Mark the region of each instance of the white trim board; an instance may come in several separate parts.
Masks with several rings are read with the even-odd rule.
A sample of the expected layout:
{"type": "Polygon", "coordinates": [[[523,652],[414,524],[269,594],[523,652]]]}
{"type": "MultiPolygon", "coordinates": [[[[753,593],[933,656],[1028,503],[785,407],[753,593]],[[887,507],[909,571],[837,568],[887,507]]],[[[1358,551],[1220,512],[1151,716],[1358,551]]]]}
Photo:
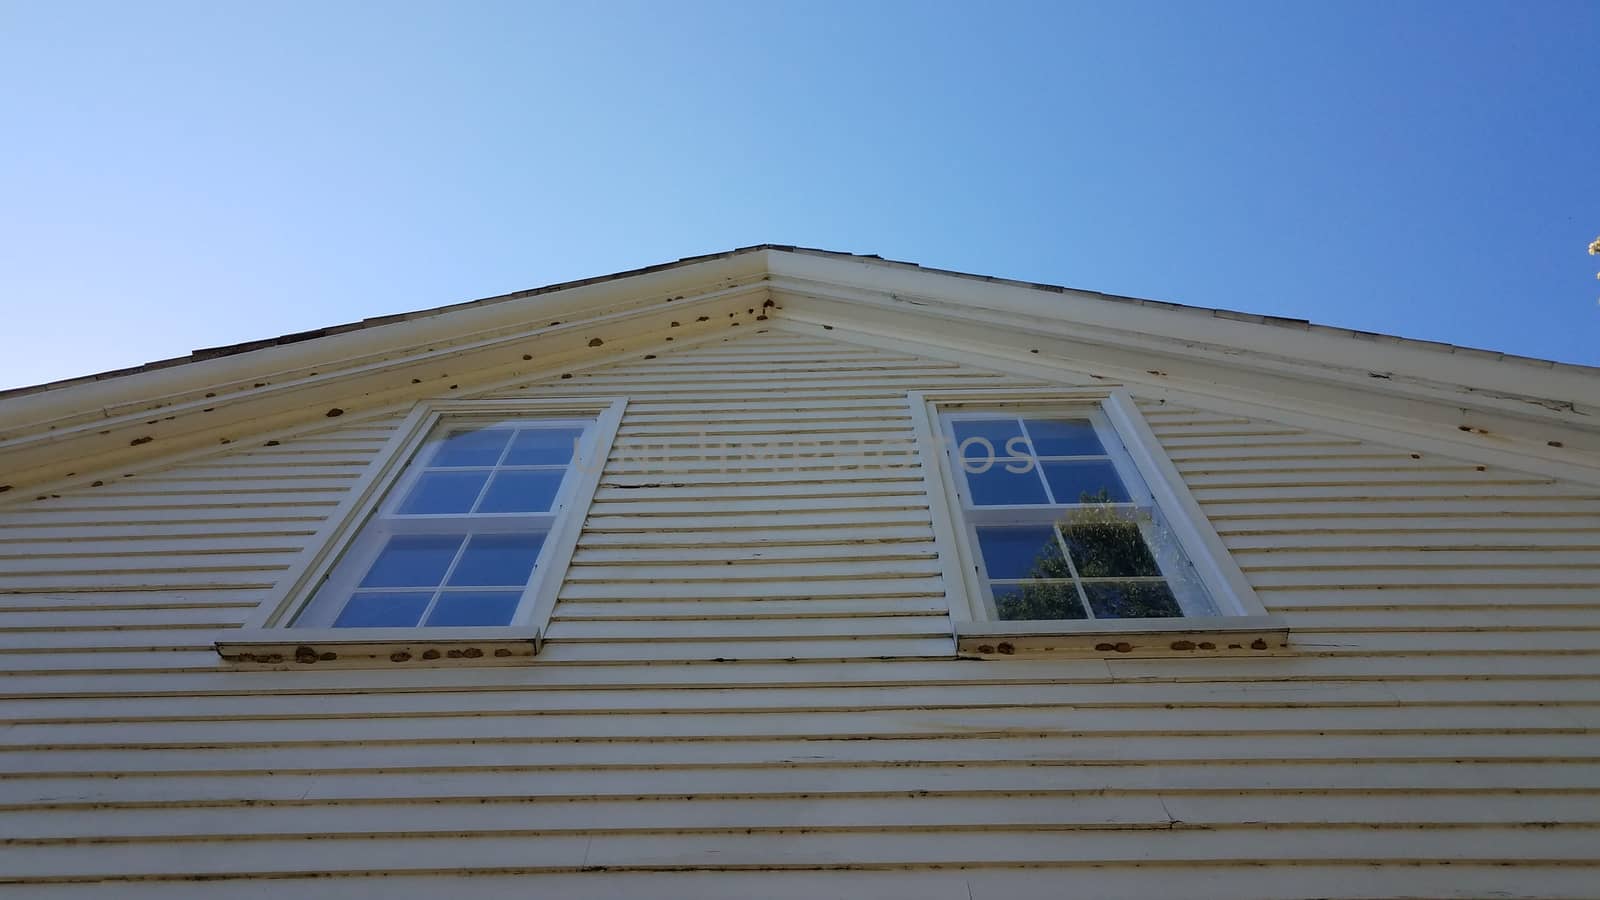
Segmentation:
{"type": "Polygon", "coordinates": [[[1600,390],[1600,384],[1574,386],[1572,399],[1543,399],[1539,396],[1488,391],[1391,371],[1288,360],[1278,353],[1185,342],[1160,341],[1103,330],[1089,329],[1067,320],[1038,316],[980,316],[952,305],[923,306],[901,301],[879,301],[859,292],[843,297],[814,292],[795,293],[775,284],[775,296],[784,315],[797,321],[850,327],[860,331],[939,345],[963,342],[994,347],[1000,353],[1020,356],[1038,354],[1115,367],[1136,359],[1142,371],[1176,378],[1223,383],[1268,380],[1297,386],[1303,392],[1423,403],[1453,410],[1456,419],[1491,418],[1564,429],[1581,436],[1600,453],[1600,406],[1587,405],[1600,390]]]}
{"type": "Polygon", "coordinates": [[[1598,370],[1453,346],[1193,307],[1101,295],[1069,289],[1015,283],[875,261],[812,253],[767,252],[770,280],[776,293],[792,290],[891,306],[903,312],[944,310],[997,325],[1004,316],[1020,315],[1035,323],[1066,323],[1081,332],[1097,331],[1096,338],[1114,344],[1129,338],[1143,338],[1198,350],[1209,347],[1279,359],[1289,364],[1423,375],[1437,383],[1478,390],[1593,403],[1598,370]]]}
{"type": "Polygon", "coordinates": [[[192,450],[309,424],[334,406],[359,415],[425,397],[458,383],[466,394],[486,380],[532,379],[557,364],[575,366],[606,358],[617,344],[633,350],[660,340],[677,320],[681,337],[767,319],[766,302],[778,304],[770,319],[839,326],[921,345],[909,351],[938,358],[941,352],[976,353],[980,364],[1010,372],[996,360],[1034,356],[1063,363],[1030,374],[1059,381],[1070,366],[1125,383],[1299,410],[1420,438],[1446,440],[1458,428],[1455,455],[1491,453],[1496,461],[1524,459],[1519,468],[1592,483],[1600,469],[1600,375],[1593,369],[1271,319],[918,268],[907,264],[765,245],[723,255],[537,292],[468,303],[318,337],[29,392],[0,400],[0,483],[24,497],[63,479],[192,450]]]}
{"type": "MultiPolygon", "coordinates": [[[[1403,419],[1419,418],[1488,435],[1535,435],[1520,452],[1584,464],[1600,456],[1600,409],[1566,401],[1496,393],[1397,374],[1319,364],[1299,364],[1254,351],[1133,340],[1120,342],[1099,336],[1087,339],[1082,328],[1059,319],[1010,317],[1004,322],[978,318],[963,312],[904,304],[897,308],[855,297],[844,299],[817,294],[797,295],[774,287],[781,315],[792,321],[829,326],[931,346],[970,351],[981,347],[991,357],[1020,359],[1037,357],[1061,359],[1118,381],[1222,386],[1230,390],[1266,389],[1290,402],[1302,400],[1390,412],[1403,419]]],[[[1599,381],[1580,397],[1600,396],[1599,381]]]]}
{"type": "MultiPolygon", "coordinates": [[[[670,329],[650,337],[651,343],[620,342],[591,351],[576,359],[555,359],[542,356],[522,364],[539,368],[525,371],[503,366],[459,374],[451,378],[430,378],[393,391],[361,397],[356,404],[342,399],[336,394],[322,398],[326,403],[339,404],[344,413],[333,420],[316,413],[325,407],[304,398],[281,415],[259,417],[250,421],[251,432],[241,433],[239,424],[215,424],[185,440],[168,442],[158,449],[142,448],[142,453],[122,448],[122,452],[96,459],[66,457],[54,469],[71,470],[51,479],[28,485],[14,469],[6,473],[6,479],[16,490],[0,494],[0,509],[12,502],[30,501],[38,495],[90,487],[94,480],[107,480],[132,470],[142,474],[208,458],[220,458],[269,440],[286,441],[334,429],[402,415],[420,401],[431,399],[468,399],[550,379],[629,362],[648,354],[660,354],[722,341],[731,331],[725,324],[714,327],[670,329]],[[306,419],[306,404],[311,402],[312,418],[306,419]],[[448,384],[460,385],[453,392],[448,384]]],[[[749,334],[764,330],[772,322],[763,322],[760,329],[749,329],[749,334]]]]}
{"type": "MultiPolygon", "coordinates": [[[[1126,384],[1136,394],[1208,410],[1270,420],[1415,451],[1426,452],[1582,484],[1600,486],[1600,455],[1569,447],[1551,448],[1544,438],[1520,439],[1505,435],[1516,423],[1479,415],[1475,420],[1496,425],[1486,435],[1461,422],[1461,407],[1404,400],[1384,410],[1350,403],[1364,398],[1344,388],[1321,387],[1318,399],[1283,394],[1288,379],[1256,376],[1248,386],[1182,378],[1167,372],[1157,376],[1132,367],[1060,358],[1049,354],[1022,354],[995,344],[984,344],[958,337],[893,334],[840,317],[814,317],[786,306],[775,320],[782,329],[868,347],[959,363],[1054,384],[1081,386],[1111,383],[1126,384]]],[[[1537,426],[1552,434],[1568,435],[1570,431],[1544,423],[1537,426]]]]}
{"type": "Polygon", "coordinates": [[[0,400],[0,432],[28,427],[28,422],[53,421],[81,414],[94,418],[114,415],[123,404],[150,411],[157,402],[173,403],[188,391],[215,389],[235,382],[244,387],[262,380],[281,380],[288,373],[316,370],[329,374],[369,357],[389,359],[405,353],[547,327],[575,326],[605,316],[672,303],[687,304],[725,290],[760,289],[765,277],[765,262],[755,254],[741,254],[615,277],[458,304],[313,339],[291,341],[207,359],[185,361],[169,366],[52,386],[0,400]]]}
{"type": "MultiPolygon", "coordinates": [[[[364,413],[456,389],[464,394],[482,389],[481,381],[524,380],[627,354],[675,340],[725,334],[729,329],[753,326],[765,314],[766,288],[758,282],[713,291],[699,297],[675,297],[624,313],[550,326],[546,322],[463,344],[408,348],[392,356],[362,357],[326,371],[300,369],[248,383],[231,380],[225,385],[196,387],[177,398],[169,397],[119,412],[108,408],[88,420],[79,414],[19,426],[0,442],[5,483],[20,491],[86,471],[110,468],[158,449],[185,450],[226,440],[237,441],[243,434],[317,420],[337,408],[343,414],[364,413]]],[[[34,400],[32,395],[14,399],[3,407],[34,400]]]]}

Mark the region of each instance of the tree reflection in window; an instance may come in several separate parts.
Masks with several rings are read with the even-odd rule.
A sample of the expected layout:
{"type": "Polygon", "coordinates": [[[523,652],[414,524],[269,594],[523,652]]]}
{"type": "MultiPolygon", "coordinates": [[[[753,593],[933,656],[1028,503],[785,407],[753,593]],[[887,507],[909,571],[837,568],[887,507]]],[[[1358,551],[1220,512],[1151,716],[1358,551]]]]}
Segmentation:
{"type": "Polygon", "coordinates": [[[1131,519],[1126,509],[1092,497],[1091,504],[1067,510],[1050,526],[998,526],[978,528],[979,546],[990,581],[996,617],[1005,620],[1172,617],[1183,615],[1138,522],[1131,519]]]}

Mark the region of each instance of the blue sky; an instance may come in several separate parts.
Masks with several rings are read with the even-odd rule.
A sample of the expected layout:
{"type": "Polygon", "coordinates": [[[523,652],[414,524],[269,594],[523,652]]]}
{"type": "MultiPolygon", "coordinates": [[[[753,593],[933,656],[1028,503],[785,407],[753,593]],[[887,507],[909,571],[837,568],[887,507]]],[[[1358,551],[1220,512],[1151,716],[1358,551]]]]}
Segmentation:
{"type": "Polygon", "coordinates": [[[1600,365],[1600,260],[1583,252],[1600,229],[1600,3],[854,3],[716,4],[0,2],[0,295],[7,335],[0,387],[45,381],[370,316],[415,309],[768,241],[876,254],[941,267],[1313,321],[1600,365]]]}

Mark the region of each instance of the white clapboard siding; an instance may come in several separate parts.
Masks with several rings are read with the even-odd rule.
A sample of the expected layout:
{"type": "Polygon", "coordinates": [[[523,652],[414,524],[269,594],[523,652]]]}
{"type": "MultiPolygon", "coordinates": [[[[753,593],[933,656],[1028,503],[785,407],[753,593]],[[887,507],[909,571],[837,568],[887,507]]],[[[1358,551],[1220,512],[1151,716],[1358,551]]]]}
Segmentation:
{"type": "MultiPolygon", "coordinates": [[[[1261,453],[1253,437],[1241,453],[1174,451],[1175,462],[1265,603],[1290,623],[1295,644],[1329,658],[1346,654],[1403,658],[1459,658],[1462,678],[1492,676],[1507,661],[1535,653],[1566,656],[1584,691],[1598,688],[1589,663],[1600,654],[1600,491],[1515,471],[1364,442],[1328,443],[1317,456],[1261,453]]],[[[1141,404],[1163,445],[1189,445],[1201,414],[1154,402],[1141,404]]],[[[1112,668],[1143,668],[1135,661],[1117,661],[1112,668]]],[[[1319,436],[1296,428],[1294,440],[1319,436]]]]}
{"type": "MultiPolygon", "coordinates": [[[[198,607],[254,605],[280,577],[388,437],[394,420],[336,427],[289,440],[260,441],[225,454],[154,470],[128,472],[55,495],[0,505],[0,648],[31,640],[9,637],[15,617],[5,612],[23,603],[28,610],[72,609],[67,621],[80,622],[97,609],[120,609],[136,604],[145,616],[139,624],[217,626],[216,612],[200,612],[187,620],[182,611],[198,607]],[[336,457],[337,464],[320,463],[313,471],[291,463],[308,453],[336,457]]],[[[236,626],[243,613],[229,617],[236,626]]]]}
{"type": "Polygon", "coordinates": [[[1041,385],[1016,376],[796,333],[739,328],[730,339],[505,388],[494,397],[627,396],[630,401],[534,666],[238,671],[218,661],[210,642],[244,621],[382,446],[395,420],[357,422],[59,492],[0,504],[0,882],[28,897],[375,896],[785,898],[972,898],[1593,895],[1600,816],[1600,491],[1513,471],[1235,414],[1141,400],[1151,425],[1265,604],[1291,626],[1291,653],[1257,658],[955,660],[929,503],[904,391],[1041,385]]]}

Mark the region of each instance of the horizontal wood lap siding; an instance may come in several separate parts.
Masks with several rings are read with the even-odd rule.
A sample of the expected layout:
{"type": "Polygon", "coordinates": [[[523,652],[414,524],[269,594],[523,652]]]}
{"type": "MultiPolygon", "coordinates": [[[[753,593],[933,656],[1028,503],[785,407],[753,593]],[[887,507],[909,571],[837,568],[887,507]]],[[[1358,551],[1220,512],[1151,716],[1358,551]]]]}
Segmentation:
{"type": "Polygon", "coordinates": [[[626,661],[884,658],[953,655],[953,644],[922,473],[905,392],[915,388],[1034,384],[970,367],[770,331],[655,356],[501,393],[511,397],[554,390],[567,394],[627,395],[630,401],[547,632],[547,661],[626,661]]]}
{"type": "Polygon", "coordinates": [[[1330,652],[1427,653],[1600,652],[1600,489],[1269,422],[1142,401],[1144,415],[1268,609],[1287,617],[1301,646],[1320,644],[1330,652]]]}
{"type": "MultiPolygon", "coordinates": [[[[204,660],[219,628],[237,627],[272,587],[388,438],[395,419],[338,426],[291,439],[254,442],[247,447],[159,469],[121,472],[90,485],[39,498],[0,504],[0,671],[128,665],[124,652],[169,651],[204,660]]],[[[184,658],[143,656],[147,666],[184,658]]]]}
{"type": "Polygon", "coordinates": [[[628,395],[630,404],[536,666],[232,672],[208,648],[259,589],[175,584],[163,556],[212,557],[262,583],[319,523],[328,503],[212,505],[211,485],[246,478],[252,495],[323,496],[361,468],[381,437],[366,426],[176,467],[107,508],[13,502],[0,508],[11,586],[3,595],[9,675],[0,679],[0,887],[37,897],[335,894],[529,896],[996,898],[1593,895],[1600,802],[1600,646],[1596,646],[1600,501],[1587,489],[1266,422],[1143,402],[1152,425],[1270,610],[1291,620],[1296,654],[1273,658],[954,661],[903,391],[1028,381],[815,337],[768,332],[512,388],[501,396],[628,395]],[[61,591],[25,579],[78,578],[61,591]]]}

